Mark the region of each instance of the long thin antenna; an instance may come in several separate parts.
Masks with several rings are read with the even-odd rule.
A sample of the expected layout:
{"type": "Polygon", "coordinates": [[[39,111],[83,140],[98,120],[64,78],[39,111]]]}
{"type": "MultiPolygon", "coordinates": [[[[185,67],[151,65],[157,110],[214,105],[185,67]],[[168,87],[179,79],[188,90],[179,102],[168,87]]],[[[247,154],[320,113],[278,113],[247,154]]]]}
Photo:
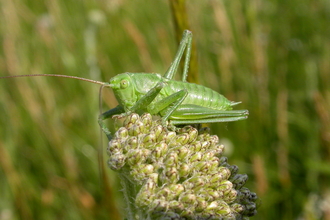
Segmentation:
{"type": "Polygon", "coordinates": [[[8,76],[4,76],[0,77],[0,79],[9,78],[27,77],[42,76],[44,76],[59,77],[66,78],[77,79],[83,81],[90,82],[92,83],[101,85],[106,86],[108,83],[103,82],[89,79],[84,78],[75,76],[62,75],[56,74],[31,74],[29,75],[18,75],[8,76]]]}

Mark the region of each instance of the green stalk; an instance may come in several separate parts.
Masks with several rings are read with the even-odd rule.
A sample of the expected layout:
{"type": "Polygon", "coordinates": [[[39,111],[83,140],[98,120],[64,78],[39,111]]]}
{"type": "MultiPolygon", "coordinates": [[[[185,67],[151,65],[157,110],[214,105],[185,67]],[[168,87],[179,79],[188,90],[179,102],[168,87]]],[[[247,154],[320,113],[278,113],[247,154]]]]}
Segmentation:
{"type": "Polygon", "coordinates": [[[121,184],[123,188],[124,200],[126,205],[127,215],[127,219],[132,220],[136,219],[136,216],[141,216],[141,214],[138,210],[135,205],[135,200],[137,193],[136,184],[129,178],[129,174],[128,170],[123,169],[123,171],[118,173],[119,177],[121,181],[121,184]]]}

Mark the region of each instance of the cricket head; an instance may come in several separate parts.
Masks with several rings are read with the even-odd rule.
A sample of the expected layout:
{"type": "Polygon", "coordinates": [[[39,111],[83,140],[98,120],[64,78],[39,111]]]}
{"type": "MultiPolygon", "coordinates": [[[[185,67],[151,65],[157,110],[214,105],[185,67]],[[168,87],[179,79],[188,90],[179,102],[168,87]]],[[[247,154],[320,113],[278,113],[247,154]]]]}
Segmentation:
{"type": "Polygon", "coordinates": [[[117,100],[121,106],[122,106],[126,109],[127,109],[131,108],[134,104],[136,102],[137,98],[135,91],[135,87],[131,77],[129,73],[122,73],[110,79],[109,84],[111,85],[109,85],[113,90],[117,100]]]}

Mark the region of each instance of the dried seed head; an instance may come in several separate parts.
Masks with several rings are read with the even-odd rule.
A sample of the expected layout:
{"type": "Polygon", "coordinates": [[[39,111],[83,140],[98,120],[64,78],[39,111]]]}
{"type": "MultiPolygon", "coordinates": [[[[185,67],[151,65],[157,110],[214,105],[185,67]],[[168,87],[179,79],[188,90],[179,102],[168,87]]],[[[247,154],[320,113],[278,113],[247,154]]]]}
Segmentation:
{"type": "Polygon", "coordinates": [[[164,164],[166,167],[170,167],[177,166],[179,158],[177,153],[173,151],[171,152],[170,153],[166,155],[164,162],[164,164]]]}
{"type": "Polygon", "coordinates": [[[134,113],[133,113],[129,115],[128,115],[125,120],[124,122],[124,126],[127,127],[128,125],[128,124],[132,123],[130,124],[135,124],[140,118],[138,114],[134,113]]]}
{"type": "Polygon", "coordinates": [[[121,142],[120,142],[116,139],[114,139],[110,141],[108,146],[107,151],[109,156],[115,153],[116,152],[120,152],[122,151],[121,146],[121,142]]]}
{"type": "Polygon", "coordinates": [[[192,193],[182,193],[179,197],[179,201],[185,204],[189,204],[192,205],[196,203],[197,203],[196,195],[192,193]]]}
{"type": "Polygon", "coordinates": [[[181,178],[185,178],[191,173],[190,170],[191,172],[191,167],[190,165],[185,163],[181,163],[181,165],[179,167],[179,174],[181,178]]]}
{"type": "Polygon", "coordinates": [[[111,156],[111,157],[108,162],[108,165],[111,169],[116,170],[120,170],[125,164],[125,159],[126,159],[125,155],[124,155],[120,153],[116,153],[112,155],[111,156]]]}
{"type": "Polygon", "coordinates": [[[215,151],[215,155],[219,157],[220,157],[224,150],[224,145],[222,144],[216,144],[213,149],[215,151]]]}
{"type": "Polygon", "coordinates": [[[196,152],[189,158],[189,162],[192,163],[200,161],[203,155],[202,152],[196,152]]]}
{"type": "Polygon", "coordinates": [[[229,165],[227,158],[221,156],[225,146],[220,144],[218,136],[210,135],[209,127],[198,130],[191,126],[186,126],[175,131],[169,131],[168,128],[162,126],[161,120],[153,120],[150,114],[138,115],[134,113],[125,118],[123,127],[118,129],[110,143],[107,151],[110,158],[108,163],[110,168],[122,174],[129,183],[135,185],[133,192],[139,189],[136,195],[130,195],[136,198],[134,204],[137,210],[142,210],[151,219],[245,219],[256,214],[256,195],[243,186],[247,180],[247,175],[238,174],[238,167],[234,165],[229,165]]]}
{"type": "Polygon", "coordinates": [[[151,147],[155,142],[156,141],[156,137],[155,133],[151,132],[152,133],[147,134],[142,138],[140,139],[142,139],[142,143],[140,143],[144,145],[144,147],[148,148],[146,147],[151,147]]]}
{"type": "Polygon", "coordinates": [[[119,128],[117,132],[115,134],[116,138],[124,139],[125,138],[128,136],[128,130],[124,127],[120,127],[122,128],[119,128]]]}
{"type": "Polygon", "coordinates": [[[175,167],[171,167],[167,169],[165,173],[165,177],[166,176],[168,180],[167,182],[172,183],[174,183],[178,182],[179,178],[180,178],[178,170],[175,167]]]}
{"type": "Polygon", "coordinates": [[[160,199],[156,199],[156,200],[151,201],[150,206],[150,210],[154,211],[155,212],[166,212],[168,210],[169,204],[168,202],[160,199]]]}
{"type": "Polygon", "coordinates": [[[156,144],[155,143],[154,148],[151,153],[151,158],[150,158],[152,162],[157,163],[162,163],[163,161],[163,157],[166,155],[168,147],[166,143],[162,142],[156,144]]]}
{"type": "Polygon", "coordinates": [[[163,141],[168,144],[175,138],[176,134],[175,132],[167,132],[162,135],[160,135],[163,141]]]}
{"type": "Polygon", "coordinates": [[[236,189],[238,189],[242,188],[242,187],[246,182],[248,178],[249,177],[245,174],[237,174],[233,176],[233,174],[230,179],[231,181],[234,185],[236,189]]]}
{"type": "Polygon", "coordinates": [[[184,160],[190,155],[190,151],[189,148],[188,148],[185,146],[180,146],[178,147],[177,147],[176,151],[177,151],[179,159],[182,161],[186,161],[184,160]]]}
{"type": "Polygon", "coordinates": [[[140,119],[141,119],[141,121],[144,125],[146,129],[150,129],[150,128],[152,125],[152,118],[151,114],[147,113],[146,113],[142,115],[140,119]]]}
{"type": "Polygon", "coordinates": [[[164,135],[164,130],[162,125],[158,125],[153,127],[150,129],[150,132],[154,133],[157,139],[157,141],[161,141],[161,140],[164,135]]]}
{"type": "Polygon", "coordinates": [[[175,212],[179,212],[179,213],[183,211],[185,207],[183,203],[176,200],[173,200],[169,202],[169,209],[173,210],[175,212]]]}
{"type": "Polygon", "coordinates": [[[203,196],[197,196],[196,201],[197,199],[197,204],[195,208],[198,213],[200,213],[204,211],[206,209],[209,204],[204,198],[203,196]]]}
{"type": "Polygon", "coordinates": [[[138,138],[134,136],[132,137],[128,137],[124,145],[126,151],[128,151],[130,149],[134,149],[138,148],[138,138]]]}
{"type": "Polygon", "coordinates": [[[233,189],[229,190],[225,192],[224,193],[223,195],[225,196],[221,199],[224,199],[222,200],[228,203],[230,203],[234,202],[235,198],[236,200],[237,194],[237,190],[233,189]]]}

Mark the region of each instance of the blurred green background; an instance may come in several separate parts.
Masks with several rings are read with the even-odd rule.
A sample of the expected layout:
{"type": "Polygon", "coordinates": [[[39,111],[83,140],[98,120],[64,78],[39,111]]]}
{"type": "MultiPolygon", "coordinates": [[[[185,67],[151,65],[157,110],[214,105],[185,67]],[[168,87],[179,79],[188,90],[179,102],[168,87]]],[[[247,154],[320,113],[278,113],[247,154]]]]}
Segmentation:
{"type": "MultiPolygon", "coordinates": [[[[204,0],[206,1],[187,1],[187,15],[198,53],[198,69],[199,83],[220,92],[231,100],[243,102],[235,108],[250,110],[249,120],[229,123],[212,124],[212,133],[218,134],[226,145],[230,164],[238,164],[241,173],[249,174],[249,180],[246,185],[261,198],[262,203],[254,219],[330,219],[330,2],[326,0],[204,0]]],[[[113,172],[108,169],[107,187],[101,187],[98,169],[97,150],[100,138],[97,117],[99,113],[98,100],[99,86],[77,80],[48,77],[31,77],[12,79],[0,79],[0,219],[120,219],[120,214],[125,212],[121,201],[120,184],[113,172]]],[[[164,73],[170,65],[177,48],[176,34],[172,16],[173,12],[168,1],[136,1],[118,0],[98,1],[48,0],[44,1],[18,0],[0,0],[0,76],[27,74],[63,74],[104,81],[119,73],[126,72],[147,72],[164,73]]],[[[111,90],[103,91],[104,109],[114,108],[117,104],[111,90]]]]}

